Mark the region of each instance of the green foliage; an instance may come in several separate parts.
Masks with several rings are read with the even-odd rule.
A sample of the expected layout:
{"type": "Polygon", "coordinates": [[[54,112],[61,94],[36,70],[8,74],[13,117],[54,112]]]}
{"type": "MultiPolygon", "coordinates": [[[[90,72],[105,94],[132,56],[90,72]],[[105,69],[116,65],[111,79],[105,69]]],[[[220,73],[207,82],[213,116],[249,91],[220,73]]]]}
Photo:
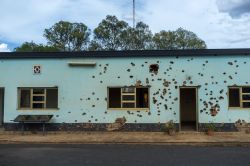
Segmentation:
{"type": "Polygon", "coordinates": [[[20,47],[15,48],[15,51],[18,52],[55,52],[60,50],[52,46],[46,46],[45,44],[45,46],[41,44],[37,44],[33,42],[27,42],[23,43],[20,47]]]}
{"type": "Polygon", "coordinates": [[[206,47],[206,45],[204,41],[199,38],[198,38],[196,34],[190,31],[188,31],[182,28],[179,28],[175,31],[164,31],[164,30],[160,32],[155,34],[153,38],[154,48],[157,49],[205,49],[206,47]]]}
{"type": "Polygon", "coordinates": [[[99,24],[94,30],[93,40],[90,41],[90,30],[85,24],[81,23],[73,23],[65,21],[61,21],[55,24],[51,27],[44,30],[44,36],[47,41],[47,45],[37,44],[33,42],[24,42],[21,46],[16,48],[15,51],[34,51],[41,52],[64,51],[80,51],[87,50],[91,51],[110,50],[130,50],[165,49],[169,50],[178,49],[205,49],[207,44],[194,33],[190,31],[180,28],[174,31],[167,31],[163,30],[153,35],[148,25],[142,22],[138,22],[134,28],[129,26],[127,22],[120,20],[115,16],[107,15],[99,24]]]}
{"type": "Polygon", "coordinates": [[[104,50],[100,44],[93,40],[90,42],[90,44],[88,50],[91,51],[99,51],[104,50]]]}
{"type": "Polygon", "coordinates": [[[44,36],[47,40],[49,45],[59,49],[59,50],[64,51],[80,51],[86,49],[89,41],[90,31],[86,25],[82,23],[72,23],[65,21],[60,21],[52,26],[51,28],[47,29],[45,29],[44,34],[44,36]]]}
{"type": "Polygon", "coordinates": [[[90,50],[143,50],[152,48],[152,33],[149,28],[149,26],[142,22],[138,22],[135,28],[130,27],[126,22],[118,20],[117,16],[112,16],[108,15],[98,26],[94,31],[94,38],[91,42],[89,49],[90,50]]]}
{"type": "Polygon", "coordinates": [[[104,18],[101,23],[99,23],[98,27],[94,29],[94,39],[91,43],[90,49],[94,49],[97,45],[100,50],[101,47],[101,50],[121,50],[122,48],[122,40],[126,34],[126,31],[128,27],[128,23],[127,23],[124,21],[120,21],[116,16],[112,16],[108,15],[105,20],[104,18]]]}
{"type": "Polygon", "coordinates": [[[170,121],[164,124],[164,126],[162,126],[161,131],[165,132],[169,132],[169,130],[175,130],[175,123],[174,125],[173,120],[170,121]]]}
{"type": "Polygon", "coordinates": [[[215,131],[216,130],[216,126],[212,123],[206,123],[204,127],[205,127],[205,131],[215,131]]]}
{"type": "Polygon", "coordinates": [[[176,36],[176,48],[179,49],[202,49],[206,48],[206,45],[204,41],[199,38],[198,38],[196,34],[190,31],[188,31],[182,28],[178,28],[175,32],[176,36]]]}
{"type": "Polygon", "coordinates": [[[161,32],[155,34],[153,38],[154,48],[155,49],[168,49],[166,50],[176,49],[175,42],[176,44],[176,36],[174,32],[172,31],[167,31],[164,30],[160,31],[161,32]]]}
{"type": "Polygon", "coordinates": [[[149,28],[149,26],[142,22],[138,22],[135,28],[129,27],[127,29],[125,33],[125,34],[122,39],[123,43],[122,48],[124,50],[141,50],[152,49],[152,38],[153,36],[151,31],[149,28]]]}

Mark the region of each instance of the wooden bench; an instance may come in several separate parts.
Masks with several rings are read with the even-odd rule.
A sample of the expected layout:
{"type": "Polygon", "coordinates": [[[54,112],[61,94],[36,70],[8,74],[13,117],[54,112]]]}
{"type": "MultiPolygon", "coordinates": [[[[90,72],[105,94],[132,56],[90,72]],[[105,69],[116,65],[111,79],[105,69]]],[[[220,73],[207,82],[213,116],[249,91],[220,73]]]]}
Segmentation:
{"type": "Polygon", "coordinates": [[[14,120],[14,122],[22,123],[22,134],[24,134],[24,124],[27,123],[38,123],[42,124],[43,132],[43,136],[45,132],[45,123],[49,122],[53,116],[54,115],[18,115],[14,120]]]}

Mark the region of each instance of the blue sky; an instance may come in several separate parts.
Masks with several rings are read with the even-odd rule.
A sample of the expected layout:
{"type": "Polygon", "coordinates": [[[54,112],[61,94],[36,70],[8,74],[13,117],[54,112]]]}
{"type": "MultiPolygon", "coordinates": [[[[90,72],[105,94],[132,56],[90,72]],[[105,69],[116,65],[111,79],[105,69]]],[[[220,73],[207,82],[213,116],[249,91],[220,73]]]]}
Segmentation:
{"type": "MultiPolygon", "coordinates": [[[[250,0],[163,0],[136,0],[136,15],[137,21],[142,21],[149,25],[153,33],[159,32],[161,30],[174,30],[181,27],[194,32],[207,43],[208,48],[245,48],[250,47],[250,0]]],[[[63,20],[74,22],[83,22],[93,30],[106,15],[115,15],[120,19],[122,19],[132,24],[131,15],[132,17],[132,0],[0,0],[0,51],[9,51],[27,41],[33,41],[37,43],[47,43],[43,36],[43,30],[51,26],[58,21],[63,20]]]]}

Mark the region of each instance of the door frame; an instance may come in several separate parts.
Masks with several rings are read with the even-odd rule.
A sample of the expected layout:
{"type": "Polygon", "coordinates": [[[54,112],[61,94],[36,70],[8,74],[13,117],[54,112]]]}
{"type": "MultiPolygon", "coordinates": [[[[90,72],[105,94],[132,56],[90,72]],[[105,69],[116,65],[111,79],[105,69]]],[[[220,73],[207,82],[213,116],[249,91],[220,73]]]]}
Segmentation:
{"type": "Polygon", "coordinates": [[[1,116],[0,117],[2,116],[2,120],[1,118],[2,122],[1,124],[0,122],[0,127],[3,126],[4,122],[4,107],[5,101],[4,103],[5,99],[5,88],[4,87],[0,87],[0,91],[1,89],[0,94],[1,92],[3,96],[2,99],[2,107],[1,105],[2,109],[2,112],[0,112],[1,116]]]}
{"type": "Polygon", "coordinates": [[[198,109],[199,111],[198,102],[198,88],[201,86],[179,86],[179,131],[181,131],[181,89],[195,89],[196,97],[196,102],[195,100],[196,104],[196,130],[197,132],[199,128],[198,123],[199,125],[199,113],[198,109]]]}

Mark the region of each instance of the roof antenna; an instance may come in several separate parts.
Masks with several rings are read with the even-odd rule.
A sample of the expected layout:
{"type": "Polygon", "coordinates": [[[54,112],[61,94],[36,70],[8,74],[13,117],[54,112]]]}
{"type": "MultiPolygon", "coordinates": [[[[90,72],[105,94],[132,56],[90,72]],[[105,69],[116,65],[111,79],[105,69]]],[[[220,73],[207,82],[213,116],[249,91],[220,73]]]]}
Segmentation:
{"type": "Polygon", "coordinates": [[[133,28],[135,28],[135,0],[133,0],[133,28]]]}

